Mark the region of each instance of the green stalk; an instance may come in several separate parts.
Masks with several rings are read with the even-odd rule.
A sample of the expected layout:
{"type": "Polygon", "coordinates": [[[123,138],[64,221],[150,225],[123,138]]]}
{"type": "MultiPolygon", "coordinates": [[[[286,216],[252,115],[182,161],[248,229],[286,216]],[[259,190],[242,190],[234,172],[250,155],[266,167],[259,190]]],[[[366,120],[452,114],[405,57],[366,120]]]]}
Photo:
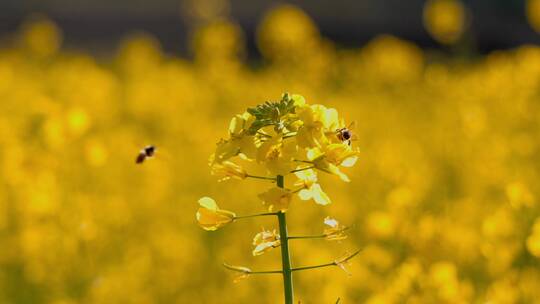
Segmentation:
{"type": "MultiPolygon", "coordinates": [[[[285,304],[293,304],[294,300],[293,290],[292,271],[289,249],[288,244],[289,237],[288,236],[286,220],[286,214],[283,212],[279,212],[277,215],[279,221],[280,235],[281,246],[282,266],[284,288],[285,304]]],[[[278,174],[277,179],[277,186],[284,189],[284,177],[278,174]]]]}

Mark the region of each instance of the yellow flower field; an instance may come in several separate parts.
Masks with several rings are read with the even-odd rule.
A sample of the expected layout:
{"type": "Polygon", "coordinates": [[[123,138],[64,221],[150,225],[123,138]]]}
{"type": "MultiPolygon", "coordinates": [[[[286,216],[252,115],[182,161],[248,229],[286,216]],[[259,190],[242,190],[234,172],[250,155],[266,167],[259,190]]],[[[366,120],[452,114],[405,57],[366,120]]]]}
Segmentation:
{"type": "MultiPolygon", "coordinates": [[[[210,234],[197,226],[198,200],[205,195],[216,199],[220,209],[207,201],[203,217],[221,216],[220,225],[235,218],[223,210],[245,215],[264,208],[257,195],[268,189],[255,180],[245,179],[245,172],[231,165],[215,168],[226,180],[211,175],[208,156],[214,153],[218,139],[227,137],[230,117],[266,100],[278,100],[284,91],[303,95],[310,104],[320,103],[336,109],[346,121],[356,121],[354,146],[361,150],[355,167],[346,169],[350,184],[330,174],[318,173],[324,192],[309,185],[303,195],[320,197],[320,204],[296,199],[287,214],[294,234],[322,234],[334,218],[348,227],[348,239],[295,241],[291,254],[293,266],[325,263],[345,254],[344,248],[363,248],[347,268],[351,276],[336,267],[295,273],[295,298],[303,303],[373,303],[540,303],[540,47],[529,45],[472,58],[456,53],[451,56],[421,49],[409,42],[383,34],[359,49],[343,49],[322,37],[309,17],[295,7],[283,6],[268,13],[258,26],[257,41],[265,62],[255,68],[245,61],[244,34],[233,21],[219,20],[198,29],[190,41],[194,56],[190,60],[164,53],[156,39],[142,32],[126,38],[110,58],[93,57],[83,51],[63,48],[61,30],[47,18],[32,19],[0,45],[0,303],[281,303],[283,296],[280,276],[254,276],[235,282],[233,273],[222,267],[223,262],[261,270],[281,268],[280,252],[263,246],[253,254],[255,233],[263,231],[255,243],[274,242],[278,222],[271,218],[244,219],[210,234]],[[149,143],[157,147],[156,156],[136,166],[135,159],[140,149],[149,143]]],[[[460,27],[444,23],[431,31],[441,31],[443,44],[451,43],[460,27]]]]}

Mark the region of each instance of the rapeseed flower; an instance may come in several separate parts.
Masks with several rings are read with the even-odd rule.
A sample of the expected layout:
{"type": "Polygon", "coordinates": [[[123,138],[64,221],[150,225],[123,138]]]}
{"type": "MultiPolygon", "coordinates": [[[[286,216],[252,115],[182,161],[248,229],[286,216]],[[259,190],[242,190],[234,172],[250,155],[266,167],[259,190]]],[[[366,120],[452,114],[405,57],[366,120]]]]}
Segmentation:
{"type": "Polygon", "coordinates": [[[328,217],[327,216],[324,220],[324,224],[327,226],[324,230],[323,234],[325,235],[326,240],[333,241],[338,241],[343,240],[347,238],[347,236],[345,233],[348,228],[348,227],[341,225],[336,219],[328,217]]]}
{"type": "Polygon", "coordinates": [[[295,174],[299,180],[294,184],[302,189],[298,192],[298,196],[303,200],[308,200],[312,199],[318,204],[323,205],[327,205],[331,203],[331,200],[327,194],[322,190],[321,186],[317,182],[317,175],[315,171],[311,169],[295,172],[295,174]]]}
{"type": "Polygon", "coordinates": [[[336,175],[346,182],[350,181],[347,175],[340,170],[340,166],[347,167],[353,167],[357,160],[359,152],[348,145],[344,143],[339,144],[330,144],[321,148],[315,148],[308,150],[307,156],[316,168],[320,170],[331,174],[336,175]]]}
{"type": "Polygon", "coordinates": [[[255,247],[252,252],[253,256],[261,255],[273,248],[279,247],[281,244],[279,235],[274,228],[272,231],[263,229],[262,231],[256,234],[253,240],[253,244],[255,247]]]}
{"type": "Polygon", "coordinates": [[[220,163],[213,163],[211,169],[211,174],[219,177],[219,181],[223,181],[231,179],[237,179],[241,180],[247,178],[247,172],[240,166],[230,161],[224,161],[220,163]]]}
{"type": "Polygon", "coordinates": [[[215,201],[211,198],[207,197],[202,197],[204,198],[199,199],[199,203],[200,207],[196,214],[196,218],[200,226],[204,229],[210,231],[214,231],[231,222],[235,219],[236,215],[230,211],[220,209],[215,201]]]}
{"type": "Polygon", "coordinates": [[[287,211],[292,200],[292,192],[287,189],[276,187],[274,187],[264,192],[258,195],[258,196],[263,202],[270,212],[280,211],[283,212],[287,211]]]}

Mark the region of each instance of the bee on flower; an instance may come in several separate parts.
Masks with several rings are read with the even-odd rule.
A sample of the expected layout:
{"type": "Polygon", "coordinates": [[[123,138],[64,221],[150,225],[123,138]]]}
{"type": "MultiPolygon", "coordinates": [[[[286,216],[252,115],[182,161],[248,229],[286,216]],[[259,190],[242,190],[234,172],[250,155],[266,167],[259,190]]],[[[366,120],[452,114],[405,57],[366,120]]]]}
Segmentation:
{"type": "Polygon", "coordinates": [[[314,148],[307,151],[308,158],[313,164],[316,169],[338,176],[342,180],[346,182],[350,181],[347,175],[341,171],[340,167],[353,167],[358,159],[359,151],[346,144],[331,144],[322,148],[314,148]]]}

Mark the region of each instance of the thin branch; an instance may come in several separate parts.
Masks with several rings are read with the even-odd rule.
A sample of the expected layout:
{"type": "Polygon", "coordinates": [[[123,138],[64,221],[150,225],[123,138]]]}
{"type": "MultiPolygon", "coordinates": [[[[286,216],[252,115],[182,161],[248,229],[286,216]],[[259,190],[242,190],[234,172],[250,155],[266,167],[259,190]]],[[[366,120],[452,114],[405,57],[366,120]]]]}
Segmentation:
{"type": "Polygon", "coordinates": [[[315,166],[308,166],[310,167],[301,168],[290,171],[290,173],[294,173],[303,171],[315,168],[315,166]]]}
{"type": "Polygon", "coordinates": [[[276,178],[274,177],[269,177],[259,176],[251,175],[247,174],[246,177],[250,178],[266,180],[276,181],[276,178]]]}
{"type": "Polygon", "coordinates": [[[271,212],[267,213],[263,213],[247,215],[240,216],[236,216],[235,215],[234,220],[238,219],[253,218],[253,217],[268,216],[276,215],[279,213],[275,212],[271,212]]]}
{"type": "Polygon", "coordinates": [[[320,264],[321,265],[308,266],[293,268],[290,270],[295,271],[299,271],[313,269],[327,267],[332,266],[336,266],[338,265],[334,262],[330,262],[332,263],[320,264]]]}
{"type": "Polygon", "coordinates": [[[311,161],[301,160],[293,159],[293,161],[303,163],[313,164],[313,162],[311,161]]]}
{"type": "Polygon", "coordinates": [[[343,259],[335,260],[329,263],[317,265],[292,268],[291,271],[299,271],[313,269],[326,267],[333,266],[338,266],[348,261],[360,253],[361,249],[357,250],[357,251],[343,259]]]}
{"type": "Polygon", "coordinates": [[[320,235],[312,235],[294,236],[289,236],[289,238],[290,240],[295,239],[318,239],[327,237],[327,235],[326,234],[322,234],[320,235]]]}
{"type": "Polygon", "coordinates": [[[300,187],[302,188],[299,188],[295,190],[290,192],[292,194],[294,194],[300,192],[302,190],[307,189],[304,187],[300,187]]]}
{"type": "Polygon", "coordinates": [[[269,138],[272,138],[272,136],[261,132],[259,131],[257,131],[256,134],[269,138]]]}
{"type": "Polygon", "coordinates": [[[223,265],[226,269],[248,275],[255,274],[281,274],[282,272],[281,270],[263,271],[253,271],[247,267],[235,266],[230,265],[224,262],[223,265]]]}
{"type": "Polygon", "coordinates": [[[284,273],[280,270],[275,270],[273,271],[253,271],[248,274],[280,274],[284,273]]]}
{"type": "Polygon", "coordinates": [[[308,235],[294,236],[290,236],[289,239],[317,239],[330,237],[338,235],[350,229],[352,227],[348,226],[344,226],[344,227],[339,230],[338,230],[328,233],[317,235],[308,235]]]}

